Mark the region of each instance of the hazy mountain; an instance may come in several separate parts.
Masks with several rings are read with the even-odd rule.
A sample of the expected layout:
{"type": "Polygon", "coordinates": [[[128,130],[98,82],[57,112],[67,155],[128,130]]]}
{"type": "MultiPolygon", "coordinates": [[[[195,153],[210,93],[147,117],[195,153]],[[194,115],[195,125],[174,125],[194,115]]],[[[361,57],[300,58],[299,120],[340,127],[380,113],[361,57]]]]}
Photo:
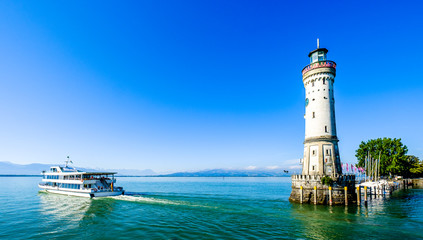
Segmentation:
{"type": "MultiPolygon", "coordinates": [[[[42,171],[48,171],[51,166],[55,165],[57,166],[58,164],[42,164],[36,163],[24,165],[11,163],[12,162],[0,162],[0,175],[40,175],[42,171]]],[[[150,169],[143,170],[131,169],[95,169],[75,167],[79,170],[86,171],[99,171],[118,172],[118,175],[135,176],[143,176],[156,175],[156,173],[150,169]]]]}
{"type": "Polygon", "coordinates": [[[47,170],[51,165],[45,164],[40,164],[36,163],[24,165],[16,164],[9,162],[0,162],[0,174],[5,175],[39,175],[43,170],[47,170]]]}
{"type": "Polygon", "coordinates": [[[194,172],[179,172],[170,174],[162,175],[157,176],[172,177],[274,177],[291,176],[290,172],[287,173],[280,169],[278,170],[256,169],[252,170],[240,170],[220,169],[214,169],[210,170],[206,170],[194,172]]]}
{"type": "MultiPolygon", "coordinates": [[[[179,172],[159,175],[150,169],[141,170],[133,169],[98,169],[75,167],[79,170],[90,172],[91,171],[98,171],[117,172],[121,176],[152,176],[175,177],[274,177],[289,176],[293,173],[291,171],[287,172],[280,168],[276,169],[257,168],[251,169],[216,169],[187,172],[179,172]]],[[[0,175],[40,175],[41,172],[49,170],[50,166],[59,164],[42,164],[36,163],[24,165],[11,163],[12,162],[0,162],[0,175]]]]}

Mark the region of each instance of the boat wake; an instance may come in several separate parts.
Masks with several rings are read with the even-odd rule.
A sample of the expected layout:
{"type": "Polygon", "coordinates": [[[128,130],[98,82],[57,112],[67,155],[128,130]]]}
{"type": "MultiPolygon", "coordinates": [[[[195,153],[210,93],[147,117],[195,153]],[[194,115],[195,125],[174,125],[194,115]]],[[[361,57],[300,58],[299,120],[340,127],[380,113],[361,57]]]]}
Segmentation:
{"type": "Polygon", "coordinates": [[[147,194],[129,193],[125,193],[125,195],[114,196],[106,197],[108,198],[123,201],[136,202],[140,203],[153,204],[171,205],[180,206],[195,207],[208,208],[215,208],[215,207],[198,204],[193,203],[186,201],[180,201],[164,199],[157,198],[151,197],[145,197],[149,195],[147,194]]]}

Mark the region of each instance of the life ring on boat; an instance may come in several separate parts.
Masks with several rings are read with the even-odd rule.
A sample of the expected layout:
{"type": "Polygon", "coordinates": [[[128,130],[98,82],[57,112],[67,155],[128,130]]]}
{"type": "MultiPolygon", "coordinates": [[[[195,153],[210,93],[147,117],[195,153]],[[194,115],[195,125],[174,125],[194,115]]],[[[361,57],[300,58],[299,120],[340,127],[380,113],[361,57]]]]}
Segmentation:
{"type": "Polygon", "coordinates": [[[97,192],[97,190],[98,189],[94,188],[94,192],[97,192]]]}

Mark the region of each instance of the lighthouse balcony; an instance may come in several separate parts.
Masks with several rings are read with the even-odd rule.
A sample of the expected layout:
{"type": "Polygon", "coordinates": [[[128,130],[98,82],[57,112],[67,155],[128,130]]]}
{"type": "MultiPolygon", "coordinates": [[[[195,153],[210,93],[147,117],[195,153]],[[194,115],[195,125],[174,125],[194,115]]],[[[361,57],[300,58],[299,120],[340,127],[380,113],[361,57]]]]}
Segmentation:
{"type": "Polygon", "coordinates": [[[303,75],[310,71],[314,69],[323,68],[330,68],[334,70],[332,70],[335,74],[336,67],[336,63],[333,61],[327,60],[323,60],[325,61],[320,61],[314,62],[310,64],[303,68],[302,73],[303,75]]]}

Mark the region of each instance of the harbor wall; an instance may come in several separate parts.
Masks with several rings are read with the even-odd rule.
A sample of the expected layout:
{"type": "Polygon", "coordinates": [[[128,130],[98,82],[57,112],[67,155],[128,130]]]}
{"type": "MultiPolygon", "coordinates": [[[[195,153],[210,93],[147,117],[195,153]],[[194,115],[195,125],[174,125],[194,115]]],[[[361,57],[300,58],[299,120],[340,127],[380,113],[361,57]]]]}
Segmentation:
{"type": "Polygon", "coordinates": [[[341,175],[336,177],[334,182],[332,186],[329,186],[322,184],[322,176],[318,175],[292,175],[292,191],[289,199],[291,202],[328,205],[330,204],[335,205],[345,205],[352,204],[357,202],[357,197],[355,189],[355,175],[341,175]],[[329,201],[332,200],[332,203],[329,201]]]}
{"type": "Polygon", "coordinates": [[[419,188],[423,189],[423,178],[419,178],[417,179],[410,179],[412,183],[413,188],[419,188]]]}

